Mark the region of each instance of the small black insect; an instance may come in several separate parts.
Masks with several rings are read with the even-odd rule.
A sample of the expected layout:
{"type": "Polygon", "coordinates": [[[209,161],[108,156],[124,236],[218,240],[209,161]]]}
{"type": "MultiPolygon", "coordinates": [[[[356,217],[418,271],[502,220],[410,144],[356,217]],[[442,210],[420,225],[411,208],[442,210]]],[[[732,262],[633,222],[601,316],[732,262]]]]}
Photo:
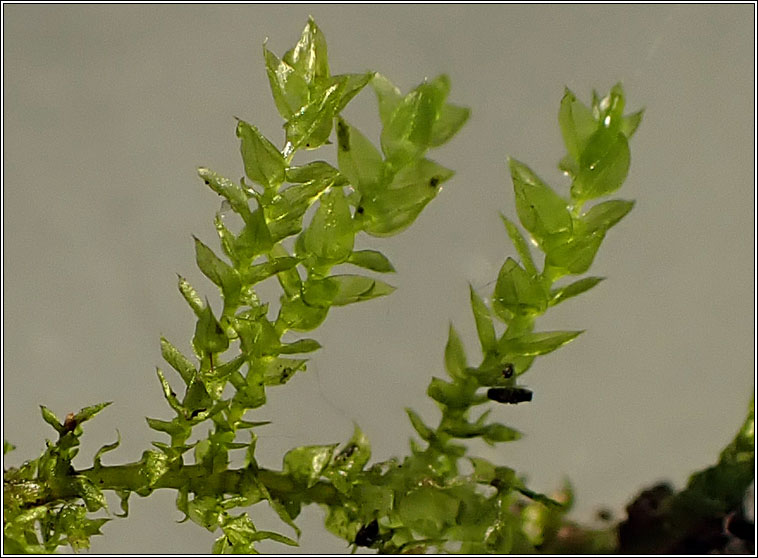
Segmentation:
{"type": "Polygon", "coordinates": [[[356,209],[356,213],[361,214],[365,213],[364,212],[364,208],[362,206],[358,206],[356,209]]]}
{"type": "Polygon", "coordinates": [[[356,535],[354,542],[357,546],[369,547],[377,541],[379,534],[379,530],[378,521],[375,519],[366,525],[362,526],[356,535]]]}
{"type": "Polygon", "coordinates": [[[507,379],[513,377],[514,373],[514,369],[513,364],[509,363],[506,363],[502,371],[502,376],[507,379]]]}
{"type": "Polygon", "coordinates": [[[502,403],[513,404],[530,401],[532,400],[532,391],[524,388],[514,387],[512,388],[490,388],[487,392],[487,397],[492,400],[502,403]]]}
{"type": "Polygon", "coordinates": [[[435,176],[431,178],[429,182],[429,185],[433,188],[437,187],[440,181],[439,177],[437,177],[435,176]]]}

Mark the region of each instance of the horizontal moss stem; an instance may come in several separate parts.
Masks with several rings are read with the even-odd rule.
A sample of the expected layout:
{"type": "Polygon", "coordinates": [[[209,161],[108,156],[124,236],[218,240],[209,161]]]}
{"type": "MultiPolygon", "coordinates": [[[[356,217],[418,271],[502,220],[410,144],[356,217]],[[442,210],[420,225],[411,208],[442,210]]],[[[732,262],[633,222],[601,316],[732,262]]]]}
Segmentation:
{"type": "MultiPolygon", "coordinates": [[[[246,474],[251,474],[249,469],[233,469],[210,473],[203,465],[186,465],[167,471],[148,487],[143,474],[144,466],[142,461],[123,465],[94,467],[79,471],[71,471],[71,478],[84,476],[100,490],[125,491],[140,493],[161,489],[186,490],[191,493],[226,495],[239,495],[243,492],[242,481],[246,474]]],[[[295,482],[283,472],[260,468],[256,473],[258,479],[274,499],[281,501],[298,501],[304,504],[315,503],[333,505],[341,503],[344,497],[328,482],[320,481],[307,488],[295,482]]],[[[24,487],[30,483],[15,483],[4,480],[4,491],[6,496],[12,496],[20,507],[32,507],[74,498],[78,496],[75,482],[57,482],[54,490],[30,491],[24,487]]]]}

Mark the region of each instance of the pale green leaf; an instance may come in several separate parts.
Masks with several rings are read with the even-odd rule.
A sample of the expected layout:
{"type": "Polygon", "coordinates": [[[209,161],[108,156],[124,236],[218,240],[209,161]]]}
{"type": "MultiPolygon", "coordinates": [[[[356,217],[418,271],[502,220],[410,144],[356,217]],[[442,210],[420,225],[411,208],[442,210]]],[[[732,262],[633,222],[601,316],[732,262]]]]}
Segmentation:
{"type": "Polygon", "coordinates": [[[297,371],[305,370],[307,360],[301,359],[279,358],[275,358],[270,360],[264,372],[264,384],[269,386],[285,384],[297,371]]]}
{"type": "Polygon", "coordinates": [[[448,338],[445,349],[445,367],[451,378],[462,378],[465,376],[464,371],[467,365],[465,352],[461,341],[454,327],[450,323],[448,338]]]}
{"type": "Polygon", "coordinates": [[[357,190],[363,192],[370,192],[378,189],[386,182],[384,161],[380,153],[374,146],[358,129],[351,126],[341,117],[337,121],[337,131],[338,149],[337,154],[340,171],[357,190]]]}
{"type": "MultiPolygon", "coordinates": [[[[291,269],[277,273],[277,278],[285,294],[289,298],[299,296],[301,288],[301,279],[298,271],[296,267],[292,267],[291,269]]],[[[274,258],[290,257],[289,252],[279,242],[272,247],[271,254],[274,258]]]]}
{"type": "Polygon", "coordinates": [[[409,161],[419,157],[430,147],[432,136],[432,128],[436,121],[449,88],[449,82],[446,76],[441,76],[432,81],[423,83],[408,94],[403,99],[396,107],[381,133],[381,141],[382,151],[395,168],[401,168],[409,161]]]}
{"type": "Polygon", "coordinates": [[[411,408],[405,408],[406,412],[408,415],[410,420],[413,427],[422,439],[429,442],[434,438],[434,434],[433,430],[426,425],[424,423],[417,413],[415,413],[411,408]]]}
{"type": "Polygon", "coordinates": [[[290,182],[299,184],[313,182],[320,182],[326,184],[326,186],[333,185],[340,186],[344,184],[344,180],[340,175],[340,171],[325,161],[314,161],[301,166],[293,166],[288,168],[286,172],[286,179],[290,182]]]}
{"type": "Polygon", "coordinates": [[[214,402],[205,387],[205,383],[202,377],[197,377],[192,381],[187,390],[183,402],[182,402],[186,412],[189,412],[190,416],[194,418],[199,413],[204,412],[211,408],[214,402]]]}
{"type": "Polygon", "coordinates": [[[551,248],[547,253],[546,260],[546,266],[562,269],[572,274],[580,274],[584,273],[588,270],[592,263],[601,243],[604,238],[605,233],[602,229],[594,232],[586,236],[582,236],[551,248]]]}
{"type": "Polygon", "coordinates": [[[196,237],[194,237],[195,243],[197,264],[201,271],[215,284],[220,287],[224,297],[224,312],[232,310],[238,305],[241,294],[241,282],[238,272],[231,266],[216,256],[214,252],[196,237]]]}
{"type": "Polygon", "coordinates": [[[601,123],[603,127],[608,129],[614,134],[618,133],[623,122],[623,114],[625,101],[622,84],[618,83],[613,86],[608,94],[596,104],[598,116],[597,120],[601,123]]]}
{"type": "Polygon", "coordinates": [[[105,402],[98,404],[94,405],[83,408],[78,412],[74,415],[73,420],[76,424],[80,424],[92,418],[101,411],[105,408],[112,404],[112,402],[105,402]]]}
{"type": "Polygon", "coordinates": [[[535,265],[528,245],[526,241],[516,225],[503,215],[501,213],[501,218],[504,223],[509,236],[511,239],[525,269],[530,275],[537,275],[538,273],[535,265]]]}
{"type": "Polygon", "coordinates": [[[329,179],[314,179],[301,184],[297,184],[282,191],[264,209],[267,226],[273,241],[278,241],[301,231],[303,217],[308,209],[332,183],[329,179]]]}
{"type": "Polygon", "coordinates": [[[509,257],[504,264],[499,272],[493,298],[493,309],[497,315],[507,323],[515,316],[524,316],[541,314],[546,310],[548,302],[548,296],[538,278],[527,273],[516,261],[509,257]]]}
{"type": "Polygon", "coordinates": [[[438,538],[445,528],[455,524],[459,509],[459,500],[434,487],[422,486],[411,491],[403,496],[399,501],[397,505],[398,514],[404,525],[424,537],[438,538]]]}
{"type": "Polygon", "coordinates": [[[315,276],[308,279],[303,285],[301,297],[303,302],[307,305],[313,307],[329,308],[332,304],[340,288],[336,280],[329,277],[321,279],[315,276]]]}
{"type": "Polygon", "coordinates": [[[65,431],[62,423],[52,411],[44,405],[40,405],[42,416],[44,421],[54,428],[60,435],[65,431]]]}
{"type": "Polygon", "coordinates": [[[338,291],[332,302],[333,305],[338,306],[350,304],[390,294],[395,291],[395,287],[377,279],[372,279],[368,277],[355,275],[334,275],[329,277],[329,280],[335,281],[338,286],[338,291]]]}
{"type": "Polygon", "coordinates": [[[243,277],[246,283],[251,284],[257,283],[279,273],[290,270],[296,266],[300,260],[293,257],[278,257],[270,260],[264,263],[251,266],[243,271],[244,275],[243,277]]]}
{"type": "Polygon", "coordinates": [[[343,79],[345,83],[340,100],[336,107],[335,114],[339,114],[350,101],[372,80],[375,73],[371,72],[360,74],[344,74],[332,77],[335,82],[338,82],[343,79]]]}
{"type": "Polygon", "coordinates": [[[312,17],[310,17],[296,46],[284,55],[284,60],[300,75],[310,84],[317,80],[322,80],[329,77],[329,70],[326,39],[312,17]]]}
{"type": "Polygon", "coordinates": [[[264,46],[264,54],[266,69],[274,100],[278,110],[284,119],[288,120],[304,106],[309,102],[309,87],[304,77],[291,66],[271,52],[264,46]]]}
{"type": "Polygon", "coordinates": [[[366,436],[357,425],[354,425],[354,431],[353,435],[346,445],[338,452],[334,455],[333,459],[328,468],[324,471],[324,475],[333,482],[338,489],[342,488],[341,492],[346,493],[348,486],[357,475],[369,461],[371,454],[370,444],[366,436]]]}
{"type": "Polygon", "coordinates": [[[192,340],[193,345],[198,354],[204,354],[219,353],[225,351],[229,346],[229,340],[224,330],[216,319],[207,301],[205,307],[201,312],[196,325],[195,334],[192,340]]]}
{"type": "Polygon", "coordinates": [[[521,223],[524,227],[540,245],[552,245],[566,240],[571,237],[573,228],[571,216],[568,210],[566,202],[525,165],[513,159],[509,159],[511,173],[516,200],[516,208],[521,223]]]}
{"type": "Polygon", "coordinates": [[[187,426],[179,425],[175,420],[167,421],[146,417],[146,420],[150,428],[159,432],[163,432],[173,437],[177,435],[185,434],[189,435],[191,433],[191,429],[187,426]]]}
{"type": "Polygon", "coordinates": [[[576,98],[574,94],[567,88],[561,101],[558,119],[566,148],[573,161],[578,162],[590,136],[595,132],[599,125],[589,108],[576,98]]]}
{"type": "Polygon", "coordinates": [[[251,356],[259,357],[265,355],[271,355],[276,354],[279,344],[279,335],[272,324],[267,318],[266,313],[267,307],[260,307],[242,311],[236,314],[232,324],[239,337],[244,352],[251,356]]]}
{"type": "Polygon", "coordinates": [[[346,82],[340,82],[329,87],[314,98],[290,119],[285,126],[287,139],[295,150],[304,147],[308,149],[315,149],[327,142],[332,129],[332,122],[346,82]]]}
{"type": "Polygon", "coordinates": [[[151,450],[143,452],[139,473],[145,480],[148,487],[152,487],[162,476],[168,472],[169,468],[168,458],[164,453],[151,450]]]}
{"type": "Polygon", "coordinates": [[[429,141],[430,147],[437,147],[449,141],[460,129],[466,122],[470,115],[470,109],[450,104],[446,104],[441,107],[437,120],[433,124],[431,136],[429,141]]]}
{"type": "Polygon", "coordinates": [[[395,269],[387,257],[380,252],[371,250],[353,251],[347,260],[347,262],[363,268],[382,273],[386,273],[395,272],[395,269]]]}
{"type": "Polygon", "coordinates": [[[172,344],[165,338],[161,336],[161,352],[163,357],[180,375],[185,383],[185,384],[189,385],[196,372],[194,365],[172,344]]]}
{"type": "Polygon", "coordinates": [[[644,114],[644,110],[641,110],[625,117],[624,118],[620,126],[620,130],[627,138],[631,138],[640,124],[644,114]]]}
{"type": "Polygon", "coordinates": [[[319,262],[333,265],[346,261],[353,249],[355,233],[353,229],[352,218],[348,204],[341,189],[332,189],[322,196],[318,209],[304,235],[305,249],[311,254],[315,255],[319,262]]]}
{"type": "Polygon", "coordinates": [[[379,73],[375,73],[372,78],[371,85],[377,96],[379,108],[379,112],[381,121],[384,126],[388,125],[393,114],[398,105],[402,102],[403,98],[400,89],[395,86],[387,77],[379,73]]]}
{"type": "Polygon", "coordinates": [[[291,476],[295,481],[303,484],[307,487],[311,487],[317,482],[325,468],[328,466],[331,461],[334,450],[339,444],[307,446],[298,447],[288,451],[285,455],[283,461],[283,471],[291,476]]]}
{"type": "Polygon", "coordinates": [[[295,297],[285,299],[282,303],[278,317],[276,326],[277,330],[309,331],[314,329],[322,323],[328,314],[329,307],[317,306],[312,306],[305,304],[299,295],[295,297]]]}
{"type": "Polygon", "coordinates": [[[278,354],[293,354],[313,352],[321,348],[321,345],[316,341],[312,339],[301,339],[292,343],[281,345],[278,350],[278,354]]]}
{"type": "Polygon", "coordinates": [[[178,286],[181,293],[192,309],[198,317],[201,315],[204,309],[204,304],[201,298],[195,289],[182,276],[178,275],[178,286]]]}
{"type": "Polygon", "coordinates": [[[163,390],[164,396],[172,409],[179,415],[183,414],[185,410],[179,401],[175,393],[166,379],[161,369],[156,367],[156,371],[163,390]]]}
{"type": "Polygon", "coordinates": [[[550,297],[550,305],[556,305],[563,301],[587,291],[605,279],[602,277],[586,277],[563,287],[558,288],[551,290],[550,297]]]}
{"type": "Polygon", "coordinates": [[[468,457],[474,469],[473,474],[474,481],[484,484],[488,484],[496,478],[496,469],[494,464],[483,458],[473,457],[468,457]]]}
{"type": "Polygon", "coordinates": [[[472,403],[472,397],[477,386],[475,383],[470,385],[459,383],[453,383],[447,382],[437,377],[433,377],[427,389],[427,395],[436,401],[449,408],[454,409],[461,409],[468,408],[472,403]]]}
{"type": "Polygon", "coordinates": [[[496,347],[496,334],[489,309],[481,298],[474,290],[470,284],[470,298],[477,331],[483,354],[486,354],[494,351],[496,347]]]}
{"type": "Polygon", "coordinates": [[[611,194],[620,187],[626,178],[630,164],[630,153],[627,137],[622,132],[618,132],[614,135],[607,128],[601,128],[591,136],[579,162],[579,170],[571,187],[572,198],[580,201],[584,201],[611,194]]]}
{"type": "Polygon", "coordinates": [[[121,443],[121,435],[117,429],[116,432],[116,441],[111,444],[106,444],[100,447],[95,454],[93,461],[95,469],[101,467],[100,458],[104,453],[115,450],[121,443]]]}
{"type": "Polygon", "coordinates": [[[251,213],[242,231],[236,239],[234,244],[235,252],[239,260],[252,262],[258,256],[266,253],[272,248],[274,241],[268,228],[265,214],[263,208],[259,208],[251,213]]]}
{"type": "Polygon", "coordinates": [[[251,538],[253,541],[268,540],[272,540],[284,544],[291,546],[299,546],[299,544],[294,540],[284,535],[275,532],[269,531],[265,531],[261,530],[254,533],[251,538]]]}
{"type": "Polygon", "coordinates": [[[517,338],[504,339],[501,343],[501,348],[502,352],[512,355],[523,356],[531,356],[547,354],[570,342],[584,331],[549,331],[551,332],[527,333],[517,338]]]}
{"type": "Polygon", "coordinates": [[[421,159],[407,165],[396,174],[388,187],[375,195],[362,196],[360,206],[355,210],[360,216],[358,223],[369,234],[376,236],[387,236],[396,234],[412,224],[426,205],[439,193],[441,184],[452,176],[453,172],[428,159],[421,159]]]}
{"type": "Polygon", "coordinates": [[[250,179],[268,189],[274,189],[279,187],[285,179],[285,173],[286,163],[284,158],[277,148],[259,132],[257,128],[239,119],[236,131],[237,136],[241,141],[241,152],[245,168],[245,173],[250,179]]]}
{"type": "Polygon", "coordinates": [[[214,252],[206,245],[196,237],[193,237],[195,241],[196,259],[199,268],[213,283],[221,287],[224,283],[226,277],[236,273],[236,271],[228,264],[216,256],[214,252]]]}
{"type": "Polygon", "coordinates": [[[248,196],[240,185],[235,183],[228,179],[204,167],[199,167],[197,170],[199,176],[212,190],[226,199],[234,211],[245,219],[249,217],[250,211],[248,200],[248,196]]]}
{"type": "Polygon", "coordinates": [[[597,230],[606,231],[616,224],[631,211],[634,205],[634,201],[618,200],[611,200],[597,204],[594,206],[581,217],[586,227],[588,234],[597,230]]]}
{"type": "Polygon", "coordinates": [[[493,444],[499,442],[505,442],[518,440],[522,437],[522,433],[520,431],[499,423],[491,423],[486,426],[482,435],[483,440],[489,444],[493,444]]]}

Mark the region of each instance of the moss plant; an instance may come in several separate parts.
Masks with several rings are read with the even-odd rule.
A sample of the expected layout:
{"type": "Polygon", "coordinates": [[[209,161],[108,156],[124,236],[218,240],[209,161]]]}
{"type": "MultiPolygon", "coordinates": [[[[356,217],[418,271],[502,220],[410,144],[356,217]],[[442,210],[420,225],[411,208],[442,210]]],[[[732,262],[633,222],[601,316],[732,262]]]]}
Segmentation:
{"type": "Polygon", "coordinates": [[[53,551],[61,545],[83,550],[109,519],[91,515],[106,507],[104,490],[118,493],[124,517],[132,494],[146,497],[156,490],[175,490],[177,507],[190,520],[219,535],[211,550],[222,553],[253,553],[257,542],[268,539],[294,546],[300,533],[296,520],[303,506],[317,503],[324,511],[326,528],[353,548],[368,547],[383,553],[459,552],[481,553],[657,551],[679,548],[700,525],[736,511],[753,476],[753,411],[716,466],[694,475],[683,492],[663,491],[664,505],[652,524],[631,521],[594,531],[566,520],[573,496],[568,486],[549,497],[527,487],[518,471],[471,454],[466,441],[478,438],[491,445],[515,442],[522,434],[490,416],[498,406],[528,403],[533,394],[522,382],[536,358],[575,340],[582,331],[540,331],[536,320],[549,309],[593,288],[603,277],[585,276],[609,230],[633,209],[633,201],[607,198],[622,186],[630,165],[629,142],[642,119],[642,111],[625,114],[625,97],[620,84],[585,105],[566,89],[559,106],[559,123],[567,153],[559,165],[571,181],[568,197],[560,195],[524,163],[509,158],[517,219],[502,216],[505,231],[516,251],[502,264],[488,300],[469,290],[482,359],[471,362],[452,324],[444,351],[445,377],[431,377],[427,392],[441,411],[436,424],[426,424],[412,408],[406,410],[415,434],[408,456],[372,464],[369,441],[358,426],[346,443],[295,447],[284,454],[280,471],[263,468],[256,461],[256,441],[268,389],[284,389],[308,364],[303,355],[320,349],[318,340],[291,334],[315,330],[335,308],[391,294],[394,288],[379,277],[395,269],[379,250],[355,250],[356,235],[391,236],[405,231],[454,173],[426,155],[453,138],[469,117],[469,109],[447,101],[451,83],[443,74],[404,94],[386,77],[378,73],[332,74],[325,39],[313,20],[309,20],[298,43],[281,58],[264,47],[265,64],[276,108],[284,120],[284,139],[279,148],[248,121],[236,123],[246,178],[236,182],[208,168],[197,169],[199,177],[240,220],[236,228],[219,212],[214,220],[220,241],[220,252],[195,237],[196,265],[220,291],[224,306],[215,307],[181,276],[177,287],[196,317],[191,356],[182,354],[169,339],[161,339],[162,356],[175,374],[169,376],[157,369],[158,382],[175,417],[171,420],[146,419],[159,437],[136,463],[102,466],[101,455],[118,447],[119,441],[101,447],[88,470],[72,468],[84,424],[109,404],[94,405],[60,419],[43,405],[42,418],[59,433],[40,457],[4,473],[4,551],[13,553],[53,551]],[[366,87],[376,94],[381,124],[379,148],[341,115],[345,106],[366,87]],[[256,529],[256,505],[269,505],[281,519],[286,534],[256,529]],[[293,164],[297,153],[336,150],[336,166],[318,158],[302,165],[293,164]],[[279,301],[262,301],[255,289],[263,281],[279,282],[279,301]],[[231,467],[231,452],[244,453],[243,467],[231,467]],[[333,271],[348,263],[352,272],[333,271]]]}

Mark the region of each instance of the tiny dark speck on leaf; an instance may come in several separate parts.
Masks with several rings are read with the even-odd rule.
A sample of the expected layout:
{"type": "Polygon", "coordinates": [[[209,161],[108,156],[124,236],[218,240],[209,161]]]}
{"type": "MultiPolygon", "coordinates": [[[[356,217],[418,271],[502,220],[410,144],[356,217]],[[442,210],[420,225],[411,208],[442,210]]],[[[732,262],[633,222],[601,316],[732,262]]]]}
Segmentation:
{"type": "Polygon", "coordinates": [[[356,210],[357,213],[359,214],[363,214],[364,212],[364,208],[362,206],[358,206],[356,210]]]}
{"type": "Polygon", "coordinates": [[[611,511],[611,510],[604,508],[599,510],[598,509],[597,515],[598,519],[605,522],[611,521],[613,519],[613,515],[611,511]]]}
{"type": "Polygon", "coordinates": [[[345,123],[339,120],[337,124],[337,128],[338,146],[340,150],[346,152],[350,151],[350,141],[349,130],[345,123]]]}
{"type": "Polygon", "coordinates": [[[208,185],[210,184],[208,180],[204,180],[204,182],[207,186],[208,185]]]}
{"type": "Polygon", "coordinates": [[[436,177],[432,177],[429,182],[429,185],[434,188],[438,186],[440,180],[439,178],[435,176],[436,177]]]}
{"type": "Polygon", "coordinates": [[[353,453],[357,450],[357,446],[355,444],[351,444],[343,451],[342,455],[344,458],[348,458],[353,455],[353,453]]]}
{"type": "Polygon", "coordinates": [[[497,478],[494,478],[490,483],[490,485],[499,490],[505,486],[502,480],[497,478]]]}

